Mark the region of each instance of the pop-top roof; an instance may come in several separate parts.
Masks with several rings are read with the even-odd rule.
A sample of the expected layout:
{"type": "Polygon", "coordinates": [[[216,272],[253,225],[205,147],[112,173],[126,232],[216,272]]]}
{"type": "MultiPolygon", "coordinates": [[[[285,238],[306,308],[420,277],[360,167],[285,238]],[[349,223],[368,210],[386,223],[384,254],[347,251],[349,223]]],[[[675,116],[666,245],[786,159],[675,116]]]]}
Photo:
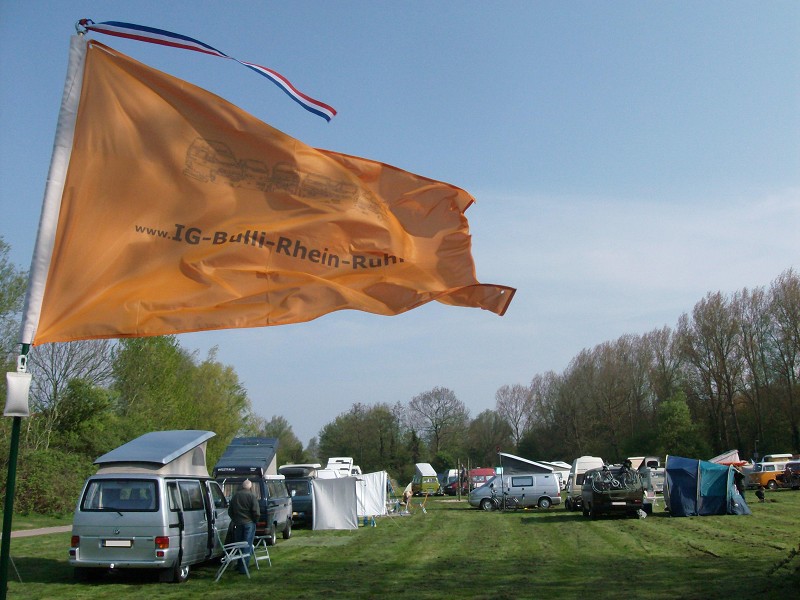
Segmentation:
{"type": "Polygon", "coordinates": [[[122,472],[139,473],[148,473],[164,475],[187,475],[209,477],[205,460],[205,447],[208,440],[216,435],[214,432],[197,430],[169,430],[147,433],[97,458],[94,462],[98,467],[98,474],[122,472]]]}
{"type": "Polygon", "coordinates": [[[171,430],[147,433],[95,459],[94,464],[121,463],[154,463],[165,465],[198,446],[217,434],[213,432],[196,430],[171,430]]]}
{"type": "Polygon", "coordinates": [[[417,473],[422,476],[438,476],[434,468],[428,463],[416,463],[415,465],[417,473]]]}
{"type": "Polygon", "coordinates": [[[500,460],[504,474],[523,473],[554,473],[553,467],[545,464],[520,457],[507,453],[499,452],[500,460]]]}
{"type": "Polygon", "coordinates": [[[270,474],[276,474],[276,456],[279,440],[275,438],[253,437],[244,437],[233,439],[214,467],[215,477],[225,473],[238,472],[245,468],[257,470],[259,476],[270,474]]]}

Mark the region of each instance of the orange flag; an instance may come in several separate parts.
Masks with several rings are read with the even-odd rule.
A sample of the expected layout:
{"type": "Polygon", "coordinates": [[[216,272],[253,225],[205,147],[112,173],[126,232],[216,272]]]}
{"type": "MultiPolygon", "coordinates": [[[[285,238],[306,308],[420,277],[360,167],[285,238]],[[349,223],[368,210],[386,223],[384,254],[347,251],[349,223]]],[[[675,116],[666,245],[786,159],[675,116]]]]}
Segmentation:
{"type": "Polygon", "coordinates": [[[36,344],[84,339],[159,335],[201,330],[279,325],[307,321],[336,310],[353,309],[384,315],[398,314],[434,300],[453,305],[482,308],[503,315],[516,290],[504,286],[480,284],[476,278],[465,211],[474,199],[462,189],[373,161],[312,148],[273,128],[209,92],[148,67],[96,41],[89,40],[69,160],[34,340],[36,344]]]}

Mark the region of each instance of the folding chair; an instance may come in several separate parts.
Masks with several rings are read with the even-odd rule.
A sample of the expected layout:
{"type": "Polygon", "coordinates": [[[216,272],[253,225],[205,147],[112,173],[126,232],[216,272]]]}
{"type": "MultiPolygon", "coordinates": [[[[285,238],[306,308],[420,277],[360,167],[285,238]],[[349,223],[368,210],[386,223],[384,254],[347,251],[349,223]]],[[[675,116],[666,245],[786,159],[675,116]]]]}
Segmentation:
{"type": "Polygon", "coordinates": [[[243,559],[246,575],[250,579],[248,564],[251,553],[251,548],[247,541],[233,542],[225,545],[220,536],[219,530],[215,527],[215,532],[217,540],[223,551],[223,555],[221,559],[221,564],[218,570],[214,581],[217,582],[225,571],[231,564],[235,564],[238,560],[243,559]]]}
{"type": "Polygon", "coordinates": [[[271,565],[271,560],[266,536],[260,536],[255,538],[254,543],[254,555],[256,567],[260,569],[258,566],[258,562],[262,560],[267,560],[270,567],[271,565]],[[259,550],[262,553],[259,555],[259,550]]]}

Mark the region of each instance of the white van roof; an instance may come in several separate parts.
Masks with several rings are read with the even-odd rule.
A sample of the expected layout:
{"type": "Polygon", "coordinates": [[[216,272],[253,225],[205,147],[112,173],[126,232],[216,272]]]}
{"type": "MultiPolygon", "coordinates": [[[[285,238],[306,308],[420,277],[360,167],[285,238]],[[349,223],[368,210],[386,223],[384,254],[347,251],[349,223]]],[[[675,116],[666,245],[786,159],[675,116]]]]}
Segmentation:
{"type": "Polygon", "coordinates": [[[417,472],[422,476],[431,476],[436,477],[437,473],[429,463],[416,463],[415,466],[417,472]]]}
{"type": "Polygon", "coordinates": [[[215,436],[215,432],[196,430],[167,430],[147,433],[124,444],[96,459],[93,464],[99,465],[98,473],[119,472],[146,472],[154,474],[184,475],[208,477],[205,448],[208,439],[215,436]]]}
{"type": "Polygon", "coordinates": [[[768,454],[763,457],[760,462],[764,463],[769,462],[780,462],[790,460],[793,458],[793,455],[789,453],[779,453],[777,454],[768,454]]]}

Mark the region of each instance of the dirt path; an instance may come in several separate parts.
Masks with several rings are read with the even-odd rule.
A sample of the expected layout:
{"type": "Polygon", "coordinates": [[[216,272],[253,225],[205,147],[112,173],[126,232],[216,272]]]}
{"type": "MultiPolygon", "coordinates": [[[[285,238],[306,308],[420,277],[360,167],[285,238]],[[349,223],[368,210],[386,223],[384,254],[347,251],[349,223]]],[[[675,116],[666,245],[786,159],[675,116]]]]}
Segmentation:
{"type": "Polygon", "coordinates": [[[72,527],[71,525],[67,526],[60,526],[43,528],[12,531],[11,538],[27,537],[46,534],[67,532],[71,531],[72,527]]]}

